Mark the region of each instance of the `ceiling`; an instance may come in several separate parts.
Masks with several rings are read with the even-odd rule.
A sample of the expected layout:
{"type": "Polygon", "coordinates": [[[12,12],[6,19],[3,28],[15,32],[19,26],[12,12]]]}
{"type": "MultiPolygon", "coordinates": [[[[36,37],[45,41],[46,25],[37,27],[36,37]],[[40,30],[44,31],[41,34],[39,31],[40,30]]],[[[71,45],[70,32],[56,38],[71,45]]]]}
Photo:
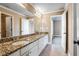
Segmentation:
{"type": "MultiPolygon", "coordinates": [[[[40,10],[41,14],[42,12],[45,13],[56,11],[61,10],[65,8],[65,3],[31,3],[31,4],[36,10],[37,12],[39,8],[40,10]]],[[[29,11],[18,4],[16,3],[0,3],[0,5],[4,6],[13,10],[17,12],[26,16],[33,16],[33,13],[29,12],[29,11]]]]}
{"type": "Polygon", "coordinates": [[[0,5],[1,5],[8,8],[13,10],[17,12],[26,16],[33,16],[33,14],[32,13],[28,11],[24,8],[18,4],[16,3],[0,3],[0,5]]]}
{"type": "Polygon", "coordinates": [[[31,5],[35,7],[37,10],[37,6],[39,8],[45,13],[56,11],[60,10],[65,8],[65,3],[32,3],[31,5]]]}

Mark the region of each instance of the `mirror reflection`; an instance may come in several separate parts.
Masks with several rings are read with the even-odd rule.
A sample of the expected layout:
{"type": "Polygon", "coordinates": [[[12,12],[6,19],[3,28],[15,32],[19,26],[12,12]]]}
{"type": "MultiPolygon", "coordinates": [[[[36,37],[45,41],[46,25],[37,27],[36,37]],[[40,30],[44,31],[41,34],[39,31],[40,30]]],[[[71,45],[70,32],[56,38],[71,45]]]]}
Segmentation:
{"type": "Polygon", "coordinates": [[[1,16],[1,38],[8,37],[12,36],[12,16],[8,15],[2,13],[1,16]]]}

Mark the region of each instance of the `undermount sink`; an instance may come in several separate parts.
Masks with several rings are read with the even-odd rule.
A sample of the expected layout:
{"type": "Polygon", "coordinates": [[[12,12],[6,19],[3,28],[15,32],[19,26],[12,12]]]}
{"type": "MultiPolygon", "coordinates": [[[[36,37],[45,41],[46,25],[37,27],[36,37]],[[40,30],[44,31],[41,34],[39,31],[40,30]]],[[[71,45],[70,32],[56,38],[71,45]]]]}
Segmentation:
{"type": "Polygon", "coordinates": [[[25,45],[29,43],[29,41],[19,41],[12,43],[12,45],[25,45]]]}

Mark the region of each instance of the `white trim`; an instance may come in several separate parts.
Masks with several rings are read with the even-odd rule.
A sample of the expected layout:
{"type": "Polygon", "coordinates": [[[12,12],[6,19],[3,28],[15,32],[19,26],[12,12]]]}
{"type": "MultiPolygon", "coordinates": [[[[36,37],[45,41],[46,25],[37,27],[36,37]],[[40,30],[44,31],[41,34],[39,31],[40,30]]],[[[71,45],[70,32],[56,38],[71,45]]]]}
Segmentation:
{"type": "Polygon", "coordinates": [[[65,6],[64,10],[66,10],[68,6],[69,3],[66,3],[65,6]]]}
{"type": "Polygon", "coordinates": [[[12,12],[16,13],[23,16],[26,16],[22,14],[13,10],[1,5],[0,6],[0,7],[8,10],[12,12]]]}
{"type": "Polygon", "coordinates": [[[63,15],[54,15],[49,17],[52,17],[50,18],[55,17],[59,17],[63,15]]]}
{"type": "Polygon", "coordinates": [[[68,51],[67,56],[71,56],[69,52],[68,51]]]}
{"type": "Polygon", "coordinates": [[[68,4],[66,4],[65,7],[63,14],[67,12],[68,10],[68,4]]]}
{"type": "Polygon", "coordinates": [[[52,38],[53,34],[52,30],[53,28],[52,29],[53,25],[52,26],[53,23],[51,19],[52,19],[52,16],[50,16],[50,20],[51,24],[50,29],[50,35],[49,33],[50,37],[49,44],[52,44],[52,39],[53,37],[52,38]]]}
{"type": "Polygon", "coordinates": [[[4,14],[9,15],[13,17],[13,15],[6,12],[1,11],[1,14],[4,14]]]}
{"type": "Polygon", "coordinates": [[[65,10],[63,9],[61,10],[59,10],[50,12],[42,13],[45,14],[54,13],[58,12],[63,11],[65,10]]]}
{"type": "Polygon", "coordinates": [[[62,36],[60,35],[52,35],[55,36],[62,36]]]}

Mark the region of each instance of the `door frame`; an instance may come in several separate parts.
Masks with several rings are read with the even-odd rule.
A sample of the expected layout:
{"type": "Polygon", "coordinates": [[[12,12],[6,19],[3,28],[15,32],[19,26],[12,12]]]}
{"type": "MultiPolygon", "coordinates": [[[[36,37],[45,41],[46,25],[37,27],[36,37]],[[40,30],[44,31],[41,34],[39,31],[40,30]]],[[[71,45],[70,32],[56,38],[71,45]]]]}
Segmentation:
{"type": "MultiPolygon", "coordinates": [[[[68,46],[69,49],[67,55],[72,56],[76,55],[75,56],[77,55],[77,49],[75,45],[74,44],[74,40],[77,40],[77,27],[76,23],[77,25],[76,19],[77,21],[77,17],[75,16],[77,16],[76,11],[76,3],[72,4],[69,4],[69,5],[66,11],[70,12],[69,13],[68,19],[69,17],[68,23],[70,24],[71,30],[72,32],[69,32],[69,35],[67,36],[71,37],[69,39],[69,43],[68,41],[69,44],[69,48],[68,46]]],[[[70,29],[68,29],[69,31],[70,31],[70,29]]],[[[68,26],[69,26],[69,25],[68,24],[68,26]]]]}
{"type": "Polygon", "coordinates": [[[69,42],[68,37],[68,23],[69,25],[68,20],[68,11],[66,11],[66,33],[63,34],[66,34],[66,49],[65,53],[68,54],[68,40],[69,42]]]}

